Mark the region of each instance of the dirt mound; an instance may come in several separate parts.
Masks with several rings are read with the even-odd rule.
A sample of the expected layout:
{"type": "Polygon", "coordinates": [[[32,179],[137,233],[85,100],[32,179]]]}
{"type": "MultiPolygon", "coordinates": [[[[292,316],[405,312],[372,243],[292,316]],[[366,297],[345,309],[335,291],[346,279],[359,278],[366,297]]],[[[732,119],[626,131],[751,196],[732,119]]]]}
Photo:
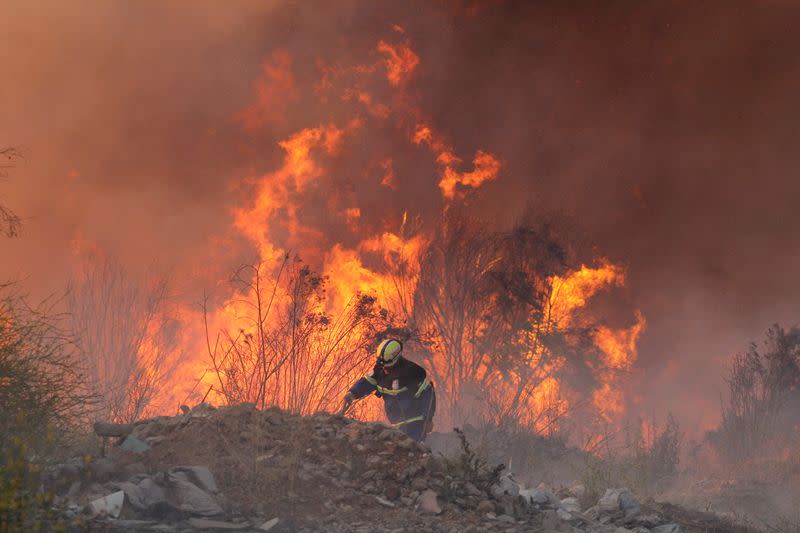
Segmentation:
{"type": "Polygon", "coordinates": [[[674,533],[678,531],[697,531],[689,524],[681,524],[679,513],[641,503],[626,489],[609,490],[593,507],[582,508],[578,493],[562,492],[557,496],[546,487],[525,488],[510,476],[484,463],[466,445],[459,457],[447,458],[432,453],[427,445],[416,443],[398,431],[378,423],[364,423],[324,413],[306,418],[275,409],[259,411],[248,404],[218,409],[202,405],[177,417],[159,417],[137,423],[131,433],[110,449],[109,457],[78,467],[56,469],[55,476],[73,475],[67,494],[60,496],[61,505],[73,514],[83,509],[86,527],[115,531],[263,531],[282,532],[527,531],[674,533]]]}

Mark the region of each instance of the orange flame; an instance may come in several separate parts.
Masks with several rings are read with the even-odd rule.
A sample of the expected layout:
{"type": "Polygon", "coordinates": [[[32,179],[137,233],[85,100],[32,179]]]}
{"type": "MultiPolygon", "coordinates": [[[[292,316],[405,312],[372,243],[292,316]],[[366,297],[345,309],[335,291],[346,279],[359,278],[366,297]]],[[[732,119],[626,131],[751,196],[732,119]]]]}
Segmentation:
{"type": "MultiPolygon", "coordinates": [[[[500,176],[501,158],[482,149],[475,150],[471,169],[459,168],[463,161],[440,133],[426,121],[405,90],[421,61],[400,27],[394,28],[404,41],[395,45],[381,39],[376,46],[382,59],[367,65],[321,67],[323,78],[315,88],[323,102],[331,91],[339,91],[330,101],[357,109],[348,123],[342,119],[300,129],[278,143],[284,154],[278,169],[249,180],[255,192],[247,205],[233,209],[233,228],[256,248],[259,260],[270,268],[279,264],[289,251],[297,252],[329,279],[323,310],[332,317],[343,312],[358,294],[370,294],[394,315],[407,318],[412,315],[421,259],[431,238],[428,234],[407,232],[407,213],[398,229],[384,220],[364,220],[371,210],[348,199],[337,206],[335,215],[354,235],[336,238],[304,224],[302,195],[328,178],[332,161],[350,147],[352,137],[376,122],[395,126],[410,143],[428,148],[439,171],[437,184],[445,207],[500,176]],[[397,92],[391,106],[363,88],[376,77],[397,92]]],[[[567,361],[559,356],[543,360],[541,338],[520,339],[521,353],[530,383],[521,394],[521,421],[543,432],[553,430],[559,417],[571,406],[568,388],[558,376],[567,361]]],[[[570,273],[550,279],[551,290],[544,331],[537,332],[541,337],[557,328],[566,328],[580,321],[580,313],[598,292],[625,285],[625,274],[621,267],[603,259],[595,268],[584,265],[570,273]]],[[[600,385],[591,394],[600,416],[607,419],[623,411],[619,372],[632,370],[637,356],[636,346],[646,321],[637,311],[636,324],[627,329],[597,328],[593,341],[603,354],[602,367],[595,369],[600,385]]],[[[262,63],[262,74],[255,83],[253,102],[235,117],[250,133],[284,119],[286,102],[298,98],[291,56],[278,50],[262,63]]],[[[252,309],[246,301],[250,295],[240,289],[205,317],[210,332],[226,330],[252,334],[252,309]]],[[[173,382],[186,391],[188,382],[204,396],[213,384],[202,342],[196,340],[197,346],[187,343],[187,349],[199,355],[182,367],[173,382]]],[[[394,154],[372,154],[369,165],[380,174],[373,185],[397,189],[399,178],[394,154]]],[[[511,409],[515,399],[503,394],[509,377],[500,372],[489,376],[484,364],[480,378],[486,382],[499,410],[511,409]]],[[[187,308],[181,311],[185,323],[202,324],[202,312],[187,308]]],[[[171,403],[180,395],[170,390],[163,395],[171,403]]],[[[205,334],[195,324],[192,336],[201,340],[205,334]]],[[[267,271],[265,280],[274,281],[275,273],[267,271]]],[[[287,295],[277,294],[275,298],[281,304],[287,295]]]]}
{"type": "Polygon", "coordinates": [[[479,188],[483,183],[496,179],[500,171],[501,165],[498,159],[492,154],[481,150],[477,151],[473,159],[473,170],[469,172],[459,172],[452,167],[461,163],[461,159],[456,156],[453,151],[444,141],[434,134],[429,126],[422,124],[418,124],[412,138],[413,142],[418,145],[427,144],[436,156],[436,160],[442,167],[442,174],[439,183],[439,187],[445,199],[453,199],[456,195],[458,184],[464,187],[479,188]]]}
{"type": "Polygon", "coordinates": [[[295,88],[296,84],[292,68],[292,61],[290,55],[285,50],[277,50],[261,64],[262,74],[254,85],[255,98],[253,103],[235,117],[248,132],[255,132],[267,124],[283,120],[286,101],[296,98],[295,88]]]}
{"type": "Polygon", "coordinates": [[[381,40],[378,44],[378,51],[386,55],[385,64],[387,72],[387,78],[393,86],[397,86],[406,81],[417,67],[420,61],[419,57],[411,48],[408,42],[397,45],[393,45],[381,40]]]}

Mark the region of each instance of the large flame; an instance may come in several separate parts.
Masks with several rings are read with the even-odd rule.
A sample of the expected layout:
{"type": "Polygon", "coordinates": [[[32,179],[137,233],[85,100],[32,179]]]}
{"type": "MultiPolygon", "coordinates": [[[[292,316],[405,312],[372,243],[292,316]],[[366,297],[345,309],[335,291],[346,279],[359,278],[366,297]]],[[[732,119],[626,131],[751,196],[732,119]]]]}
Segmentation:
{"type": "MultiPolygon", "coordinates": [[[[354,66],[319,64],[320,78],[313,86],[320,105],[345,106],[349,113],[331,113],[278,141],[283,156],[278,168],[240,182],[253,193],[232,210],[232,233],[244,237],[257,253],[257,265],[222,302],[203,309],[182,305],[179,316],[185,327],[183,350],[191,355],[162,390],[157,404],[172,409],[187,398],[225,401],[217,374],[228,371],[220,342],[261,354],[272,341],[263,333],[290,325],[280,310],[296,301],[284,284],[292,276],[311,276],[293,260],[297,255],[322,275],[310,282],[311,292],[318,283],[325,285],[324,295],[310,301],[305,320],[331,321],[325,339],[312,331],[302,345],[305,354],[290,369],[282,362],[271,369],[275,383],[270,391],[258,390],[257,397],[306,412],[332,407],[351,380],[370,368],[371,354],[344,364],[335,351],[359,344],[344,332],[334,331],[342,337],[330,346],[332,332],[350,316],[373,302],[398,323],[407,324],[414,314],[414,300],[422,257],[433,236],[423,228],[410,229],[407,207],[376,210],[353,194],[340,201],[306,205],[306,197],[328,182],[333,168],[349,154],[361,151],[378,129],[394,129],[408,144],[403,150],[429,159],[439,170],[432,187],[439,190],[443,210],[490,182],[502,179],[500,157],[478,148],[471,158],[472,168],[462,168],[463,160],[440,132],[426,119],[407,88],[421,61],[401,27],[395,27],[394,40],[388,37],[375,44],[379,59],[354,66]],[[325,209],[324,218],[342,227],[342,234],[333,234],[320,225],[307,223],[314,209],[325,209]],[[312,380],[303,399],[289,394],[290,380],[312,380]],[[210,353],[218,354],[217,367],[209,364],[210,353]],[[373,220],[375,211],[385,215],[381,220],[373,220]]],[[[558,354],[546,354],[545,337],[554,331],[575,326],[595,295],[626,283],[623,268],[601,258],[594,266],[584,266],[548,280],[550,291],[545,317],[540,326],[519,340],[521,368],[514,375],[490,369],[479,353],[477,376],[498,414],[508,411],[541,432],[552,431],[574,402],[560,374],[566,360],[558,354]],[[517,380],[517,396],[506,394],[510,381],[517,380]]],[[[278,49],[263,60],[261,76],[253,84],[253,101],[234,117],[244,131],[255,135],[269,125],[287,125],[288,106],[299,101],[301,92],[290,53],[278,49]]],[[[594,369],[598,385],[590,394],[599,415],[606,420],[622,414],[621,375],[635,367],[638,340],[644,328],[645,318],[637,312],[634,326],[617,330],[602,325],[594,331],[593,342],[603,355],[601,366],[594,369]]],[[[403,178],[397,174],[397,153],[362,154],[375,171],[354,178],[354,186],[387,191],[397,190],[403,178]]],[[[431,370],[443,365],[446,354],[439,352],[431,370]]],[[[360,414],[369,417],[381,416],[374,408],[360,414]]],[[[433,330],[433,324],[416,324],[421,330],[433,330]]],[[[270,347],[280,360],[281,347],[270,347]]]]}

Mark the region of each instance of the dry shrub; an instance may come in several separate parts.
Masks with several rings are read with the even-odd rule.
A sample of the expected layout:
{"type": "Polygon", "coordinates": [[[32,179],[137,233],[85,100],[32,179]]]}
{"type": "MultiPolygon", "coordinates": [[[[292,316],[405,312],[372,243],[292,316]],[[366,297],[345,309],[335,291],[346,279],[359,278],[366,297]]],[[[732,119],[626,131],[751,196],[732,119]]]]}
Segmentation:
{"type": "Polygon", "coordinates": [[[337,410],[347,389],[373,362],[371,348],[392,323],[389,313],[378,306],[375,297],[365,294],[356,294],[337,314],[330,314],[326,308],[326,278],[316,273],[299,259],[287,256],[275,274],[264,263],[242,266],[233,277],[238,296],[230,306],[235,309],[234,329],[223,328],[208,346],[208,353],[217,382],[215,389],[228,404],[248,402],[261,409],[275,405],[294,413],[306,414],[337,410]]]}
{"type": "Polygon", "coordinates": [[[800,420],[800,328],[792,328],[788,331],[776,324],[767,331],[762,350],[755,342],[751,344],[747,352],[733,356],[727,380],[728,386],[728,399],[721,407],[722,422],[719,428],[708,433],[707,439],[725,460],[734,462],[775,453],[798,442],[797,424],[800,420]]]}
{"type": "Polygon", "coordinates": [[[87,264],[81,276],[73,281],[67,293],[67,307],[80,361],[92,391],[99,399],[98,407],[91,417],[106,421],[129,423],[149,414],[153,400],[183,359],[178,319],[170,307],[167,279],[157,276],[137,277],[127,272],[121,265],[110,259],[101,259],[87,264]]]}
{"type": "Polygon", "coordinates": [[[77,358],[69,338],[61,327],[63,318],[52,311],[57,301],[49,300],[34,308],[30,307],[23,298],[12,292],[9,286],[0,287],[0,414],[0,531],[51,530],[57,518],[52,509],[52,495],[40,490],[40,473],[49,460],[54,459],[61,445],[68,442],[75,425],[81,420],[84,409],[91,399],[78,372],[77,358]]]}
{"type": "Polygon", "coordinates": [[[614,447],[609,444],[615,440],[611,435],[603,441],[607,444],[604,453],[587,455],[581,479],[587,490],[584,496],[584,504],[594,504],[607,488],[626,487],[641,495],[655,494],[665,489],[669,480],[673,478],[678,472],[683,435],[676,419],[670,414],[662,427],[653,420],[648,422],[639,420],[637,424],[627,430],[623,445],[614,447]]]}
{"type": "Polygon", "coordinates": [[[552,221],[537,221],[519,225],[507,232],[490,232],[478,221],[469,219],[454,211],[448,211],[439,229],[423,253],[415,295],[412,322],[424,333],[423,358],[437,385],[438,397],[450,424],[468,423],[501,426],[511,421],[535,433],[550,434],[558,432],[559,421],[570,408],[561,388],[561,378],[567,375],[592,380],[590,368],[599,353],[586,339],[593,327],[560,320],[558,276],[567,274],[575,260],[566,239],[552,221]]]}

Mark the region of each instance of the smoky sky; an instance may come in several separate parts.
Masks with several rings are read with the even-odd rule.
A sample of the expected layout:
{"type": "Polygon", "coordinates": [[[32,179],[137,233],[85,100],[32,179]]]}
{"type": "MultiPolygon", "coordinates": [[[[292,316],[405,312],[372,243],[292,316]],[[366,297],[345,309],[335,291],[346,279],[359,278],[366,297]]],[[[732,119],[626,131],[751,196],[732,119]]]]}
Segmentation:
{"type": "MultiPolygon", "coordinates": [[[[298,129],[344,120],[351,108],[319,101],[320,65],[348,66],[376,60],[377,40],[399,38],[391,26],[400,25],[420,61],[405,89],[427,119],[467,162],[479,148],[495,154],[503,164],[498,180],[485,184],[473,200],[475,212],[503,229],[528,212],[565,214],[579,227],[598,254],[627,267],[628,284],[602,302],[619,311],[618,326],[634,320],[630,309],[640,308],[647,319],[631,402],[642,415],[677,413],[691,433],[715,420],[726,357],[760,335],[771,322],[795,323],[799,311],[800,283],[798,144],[800,69],[799,9],[790,2],[447,2],[297,1],[253,2],[11,2],[0,8],[0,145],[20,145],[27,156],[0,186],[0,197],[27,220],[21,238],[0,241],[0,277],[21,279],[34,294],[56,290],[65,281],[76,238],[95,243],[134,267],[156,263],[179,270],[188,294],[220,277],[248,251],[229,230],[232,209],[246,201],[246,179],[278,168],[283,153],[276,143],[298,129]],[[245,131],[235,117],[250,104],[262,65],[278,49],[290,54],[295,96],[274,104],[275,117],[256,132],[245,131]]],[[[442,207],[433,164],[393,128],[375,126],[332,165],[334,177],[311,197],[337,203],[356,196],[366,212],[412,213],[431,219],[442,207]],[[368,187],[348,177],[369,173],[370,153],[394,156],[398,188],[368,187]]],[[[332,222],[319,214],[315,223],[331,227],[332,222]]],[[[380,98],[389,89],[368,87],[380,98]]]]}

